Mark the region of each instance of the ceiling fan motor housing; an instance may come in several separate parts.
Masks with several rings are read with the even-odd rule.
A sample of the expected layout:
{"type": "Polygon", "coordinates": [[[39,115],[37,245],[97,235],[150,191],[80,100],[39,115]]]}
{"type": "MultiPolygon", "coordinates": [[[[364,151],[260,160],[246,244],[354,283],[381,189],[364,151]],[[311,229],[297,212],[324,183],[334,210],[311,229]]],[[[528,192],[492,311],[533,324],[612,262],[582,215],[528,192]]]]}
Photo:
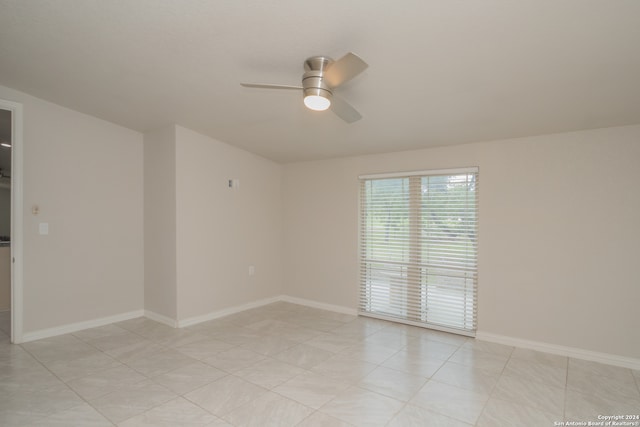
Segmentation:
{"type": "Polygon", "coordinates": [[[307,59],[304,64],[305,72],[302,79],[302,83],[304,96],[320,96],[331,99],[332,95],[331,89],[324,81],[323,76],[326,69],[334,62],[331,58],[320,56],[315,56],[307,59]]]}

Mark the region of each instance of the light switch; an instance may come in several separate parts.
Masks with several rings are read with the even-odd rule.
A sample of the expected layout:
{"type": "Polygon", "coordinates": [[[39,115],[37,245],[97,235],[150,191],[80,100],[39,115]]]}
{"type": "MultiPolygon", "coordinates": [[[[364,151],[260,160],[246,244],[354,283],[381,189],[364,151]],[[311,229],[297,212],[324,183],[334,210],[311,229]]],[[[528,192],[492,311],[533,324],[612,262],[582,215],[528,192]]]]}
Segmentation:
{"type": "Polygon", "coordinates": [[[47,223],[39,223],[39,234],[42,235],[48,235],[49,233],[49,224],[47,223]]]}

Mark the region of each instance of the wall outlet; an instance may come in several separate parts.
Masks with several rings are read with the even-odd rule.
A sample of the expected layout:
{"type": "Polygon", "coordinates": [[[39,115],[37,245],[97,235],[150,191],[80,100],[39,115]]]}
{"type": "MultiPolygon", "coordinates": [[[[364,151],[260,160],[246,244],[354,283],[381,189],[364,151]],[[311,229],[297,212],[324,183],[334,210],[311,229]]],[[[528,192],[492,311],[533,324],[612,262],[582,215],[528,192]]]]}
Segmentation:
{"type": "Polygon", "coordinates": [[[253,276],[255,273],[255,267],[254,265],[250,265],[249,268],[249,276],[253,276]]]}
{"type": "Polygon", "coordinates": [[[49,233],[49,224],[47,223],[39,223],[39,234],[42,235],[48,235],[49,233]]]}

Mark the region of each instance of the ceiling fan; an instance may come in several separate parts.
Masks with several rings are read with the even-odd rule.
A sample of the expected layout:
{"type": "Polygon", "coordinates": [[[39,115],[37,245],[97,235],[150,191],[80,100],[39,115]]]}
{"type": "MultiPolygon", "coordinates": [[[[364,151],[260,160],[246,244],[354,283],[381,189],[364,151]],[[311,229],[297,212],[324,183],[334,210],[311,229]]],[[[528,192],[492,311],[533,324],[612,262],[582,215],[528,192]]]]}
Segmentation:
{"type": "Polygon", "coordinates": [[[267,84],[241,83],[243,87],[255,88],[303,90],[304,103],[307,108],[317,111],[323,111],[329,108],[339,117],[347,123],[352,123],[362,118],[361,114],[344,100],[334,94],[334,90],[344,83],[352,79],[361,73],[367,68],[368,64],[355,54],[351,52],[336,60],[323,56],[316,56],[306,59],[304,63],[304,73],[302,77],[302,86],[267,84]]]}

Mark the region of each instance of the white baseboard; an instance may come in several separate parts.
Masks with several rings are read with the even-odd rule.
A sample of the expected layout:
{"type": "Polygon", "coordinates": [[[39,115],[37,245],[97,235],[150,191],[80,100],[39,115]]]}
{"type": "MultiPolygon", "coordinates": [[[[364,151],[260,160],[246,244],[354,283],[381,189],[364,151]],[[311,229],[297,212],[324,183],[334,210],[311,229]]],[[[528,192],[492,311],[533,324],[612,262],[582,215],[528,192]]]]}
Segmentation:
{"type": "Polygon", "coordinates": [[[280,296],[280,301],[301,305],[324,310],[331,311],[344,314],[353,315],[357,315],[358,313],[356,309],[335,305],[323,303],[311,300],[294,297],[285,295],[280,296]]]}
{"type": "Polygon", "coordinates": [[[284,295],[268,298],[237,306],[232,307],[220,310],[203,315],[177,321],[177,327],[185,327],[212,320],[251,309],[260,307],[277,302],[287,302],[300,305],[351,315],[357,315],[357,310],[335,305],[327,304],[305,299],[298,298],[284,295]]]}
{"type": "Polygon", "coordinates": [[[176,320],[166,316],[165,316],[146,309],[144,311],[144,316],[150,319],[174,328],[178,328],[178,323],[176,320]]]}
{"type": "MultiPolygon", "coordinates": [[[[166,325],[176,328],[180,328],[193,325],[281,301],[349,315],[357,315],[357,310],[346,307],[335,305],[284,295],[280,295],[216,311],[203,315],[180,320],[175,320],[148,310],[138,310],[111,316],[34,331],[23,334],[21,342],[27,342],[102,326],[143,316],[166,325]]],[[[475,339],[517,347],[535,350],[548,353],[638,370],[640,370],[640,359],[621,356],[613,354],[597,352],[578,348],[558,345],[478,331],[475,339]]]]}
{"type": "Polygon", "coordinates": [[[144,316],[144,310],[137,310],[116,315],[80,322],[25,333],[22,336],[21,344],[23,343],[36,340],[75,332],[86,329],[103,326],[114,323],[144,316]]]}
{"type": "Polygon", "coordinates": [[[476,334],[476,339],[486,341],[517,347],[524,348],[564,356],[606,364],[628,368],[636,370],[640,370],[640,359],[625,357],[613,354],[597,352],[578,348],[558,345],[535,341],[528,340],[478,331],[476,334]]]}
{"type": "Polygon", "coordinates": [[[276,302],[281,301],[281,297],[277,296],[256,301],[216,311],[203,315],[193,317],[177,321],[177,327],[181,328],[212,320],[240,312],[251,309],[256,308],[276,302]]]}

